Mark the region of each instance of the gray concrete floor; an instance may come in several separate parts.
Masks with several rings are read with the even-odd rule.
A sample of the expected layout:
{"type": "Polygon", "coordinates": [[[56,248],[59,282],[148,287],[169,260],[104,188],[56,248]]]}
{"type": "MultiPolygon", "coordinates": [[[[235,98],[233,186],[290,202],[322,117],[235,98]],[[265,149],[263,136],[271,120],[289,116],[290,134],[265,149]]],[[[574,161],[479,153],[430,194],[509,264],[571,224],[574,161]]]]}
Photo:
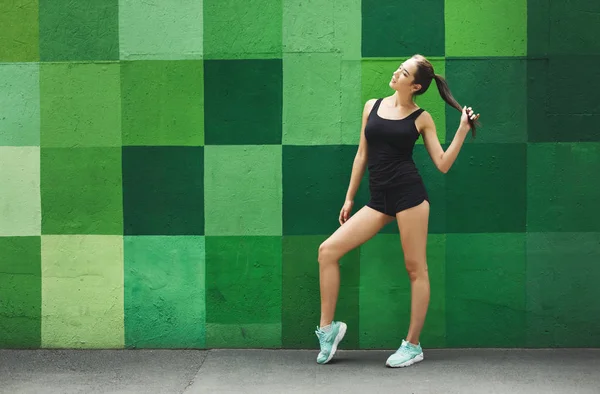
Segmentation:
{"type": "Polygon", "coordinates": [[[407,368],[393,369],[383,366],[390,351],[339,351],[331,363],[322,367],[315,363],[316,350],[215,350],[205,351],[183,350],[0,350],[0,393],[7,393],[284,393],[461,393],[531,393],[600,394],[600,349],[503,350],[495,349],[425,350],[425,361],[407,368]]]}

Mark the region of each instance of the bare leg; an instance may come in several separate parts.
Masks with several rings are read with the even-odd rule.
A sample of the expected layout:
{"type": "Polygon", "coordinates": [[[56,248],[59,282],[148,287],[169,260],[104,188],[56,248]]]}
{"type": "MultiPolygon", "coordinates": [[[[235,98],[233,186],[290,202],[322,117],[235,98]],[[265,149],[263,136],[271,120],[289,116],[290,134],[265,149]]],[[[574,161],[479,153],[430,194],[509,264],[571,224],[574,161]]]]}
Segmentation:
{"type": "Polygon", "coordinates": [[[321,309],[320,328],[329,325],[333,320],[339,292],[340,282],[339,260],[347,253],[359,246],[376,235],[382,227],[395,219],[366,206],[361,209],[342,225],[325,241],[319,247],[318,256],[320,277],[321,309]]]}
{"type": "Polygon", "coordinates": [[[411,313],[410,324],[406,340],[416,346],[419,342],[419,337],[425,321],[430,299],[430,287],[426,254],[427,237],[430,206],[428,202],[424,201],[420,205],[398,213],[397,216],[402,246],[404,253],[406,267],[411,283],[411,313]]]}

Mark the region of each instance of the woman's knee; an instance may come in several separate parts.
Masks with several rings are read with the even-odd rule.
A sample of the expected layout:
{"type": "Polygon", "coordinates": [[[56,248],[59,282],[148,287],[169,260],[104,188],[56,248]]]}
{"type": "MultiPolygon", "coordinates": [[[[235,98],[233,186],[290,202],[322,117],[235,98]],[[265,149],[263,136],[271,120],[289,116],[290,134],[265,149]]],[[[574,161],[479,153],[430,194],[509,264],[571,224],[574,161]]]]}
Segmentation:
{"type": "Polygon", "coordinates": [[[320,244],[318,251],[318,262],[321,264],[336,262],[340,258],[339,253],[337,249],[333,243],[328,241],[324,241],[324,242],[320,244]]]}
{"type": "Polygon", "coordinates": [[[411,281],[422,278],[428,278],[428,268],[427,263],[425,258],[414,257],[410,256],[405,256],[405,263],[407,272],[411,281]]]}

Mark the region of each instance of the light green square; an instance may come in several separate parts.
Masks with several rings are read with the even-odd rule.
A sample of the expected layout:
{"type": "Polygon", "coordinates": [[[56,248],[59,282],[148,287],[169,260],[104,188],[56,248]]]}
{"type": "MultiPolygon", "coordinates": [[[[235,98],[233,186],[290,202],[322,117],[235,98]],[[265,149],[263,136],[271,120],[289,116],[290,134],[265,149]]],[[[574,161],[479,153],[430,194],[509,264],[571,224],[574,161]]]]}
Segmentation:
{"type": "MultiPolygon", "coordinates": [[[[399,347],[402,338],[406,338],[410,324],[411,284],[405,266],[404,255],[398,234],[379,234],[360,247],[360,349],[391,349],[399,347]]],[[[432,348],[446,346],[446,256],[446,235],[429,235],[427,243],[427,261],[431,292],[427,315],[420,339],[424,346],[432,348]]]]}
{"type": "MultiPolygon", "coordinates": [[[[334,5],[334,12],[336,16],[334,23],[334,34],[336,38],[336,50],[341,52],[343,59],[348,60],[354,60],[359,61],[362,56],[361,52],[362,36],[362,0],[335,0],[334,5]]],[[[328,0],[320,0],[324,2],[328,0]]]]}
{"type": "Polygon", "coordinates": [[[283,52],[306,53],[341,53],[344,59],[360,60],[361,55],[361,0],[313,0],[309,1],[283,0],[283,52]]]}
{"type": "Polygon", "coordinates": [[[59,236],[42,236],[42,348],[122,348],[124,344],[124,301],[123,236],[102,236],[63,235],[59,236]]]}
{"type": "Polygon", "coordinates": [[[341,128],[341,101],[340,97],[341,57],[336,54],[285,54],[283,61],[283,109],[282,140],[284,145],[323,145],[340,144],[342,139],[341,128]]]}
{"type": "Polygon", "coordinates": [[[457,56],[463,57],[472,56],[525,56],[527,52],[527,0],[505,0],[483,1],[461,0],[445,0],[445,51],[446,57],[457,56]]]}
{"type": "Polygon", "coordinates": [[[112,147],[121,146],[121,128],[120,73],[119,64],[85,63],[50,63],[41,65],[40,74],[41,118],[41,147],[112,147]]]}
{"type": "Polygon", "coordinates": [[[363,109],[365,104],[362,100],[361,93],[361,61],[343,60],[341,64],[341,134],[341,144],[346,145],[358,145],[360,141],[363,109]]]}
{"type": "Polygon", "coordinates": [[[41,234],[40,172],[40,149],[36,147],[0,147],[0,183],[2,190],[0,194],[0,236],[33,236],[41,234]]]}
{"type": "MultiPolygon", "coordinates": [[[[389,86],[389,82],[393,73],[406,58],[395,58],[377,59],[362,60],[362,102],[364,103],[370,99],[381,98],[393,95],[396,92],[389,86]]],[[[435,123],[438,137],[441,143],[445,143],[446,131],[446,117],[445,112],[447,105],[440,95],[436,84],[433,80],[427,91],[422,96],[415,96],[415,101],[417,105],[431,114],[435,123]]],[[[443,58],[427,57],[433,66],[436,74],[445,76],[445,61],[443,58]]],[[[419,138],[416,144],[423,144],[423,138],[419,138]]]]}
{"type": "Polygon", "coordinates": [[[40,146],[40,117],[39,64],[5,64],[0,67],[0,107],[1,111],[0,124],[0,146],[40,146]]]}
{"type": "Polygon", "coordinates": [[[359,88],[361,81],[361,61],[343,60],[340,54],[290,54],[284,54],[283,63],[284,70],[283,91],[283,124],[282,139],[284,145],[358,145],[360,138],[363,104],[361,102],[361,92],[359,88]]]}
{"type": "Polygon", "coordinates": [[[255,146],[234,145],[230,146],[205,146],[205,232],[206,236],[229,235],[271,235],[276,236],[282,234],[282,149],[280,145],[269,145],[255,146]]]}
{"type": "Polygon", "coordinates": [[[172,60],[185,59],[201,59],[203,50],[203,26],[202,22],[203,10],[203,0],[179,0],[175,2],[165,1],[150,2],[142,0],[119,0],[119,24],[120,58],[129,60],[134,59],[172,60]]]}
{"type": "Polygon", "coordinates": [[[282,50],[282,0],[204,0],[204,59],[274,59],[281,58],[282,50]]]}

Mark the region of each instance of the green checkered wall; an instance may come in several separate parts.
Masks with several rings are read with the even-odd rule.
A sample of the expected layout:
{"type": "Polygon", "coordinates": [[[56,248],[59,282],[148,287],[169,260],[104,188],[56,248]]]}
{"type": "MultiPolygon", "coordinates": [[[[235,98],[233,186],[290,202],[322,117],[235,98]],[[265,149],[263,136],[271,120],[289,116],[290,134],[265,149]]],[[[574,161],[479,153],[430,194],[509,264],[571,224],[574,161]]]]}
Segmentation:
{"type": "MultiPolygon", "coordinates": [[[[433,293],[421,343],[427,347],[511,347],[600,346],[600,294],[596,284],[600,277],[600,176],[600,106],[597,99],[600,51],[597,1],[574,0],[564,4],[539,0],[313,1],[241,0],[121,1],[11,0],[0,3],[0,262],[0,347],[119,348],[318,347],[313,331],[319,319],[318,246],[338,227],[337,217],[344,198],[359,137],[362,108],[366,100],[393,94],[386,83],[400,61],[418,52],[427,56],[446,79],[460,103],[474,106],[483,118],[477,140],[467,140],[453,168],[446,176],[435,169],[420,140],[414,155],[429,191],[432,205],[427,256],[433,293]]],[[[371,240],[342,259],[342,281],[337,317],[350,323],[345,348],[394,348],[408,331],[410,292],[396,225],[390,224],[371,240]]],[[[460,114],[442,102],[434,85],[417,103],[433,115],[441,142],[446,148],[454,136],[460,114]]],[[[368,201],[365,182],[356,197],[356,208],[368,201]]]]}

